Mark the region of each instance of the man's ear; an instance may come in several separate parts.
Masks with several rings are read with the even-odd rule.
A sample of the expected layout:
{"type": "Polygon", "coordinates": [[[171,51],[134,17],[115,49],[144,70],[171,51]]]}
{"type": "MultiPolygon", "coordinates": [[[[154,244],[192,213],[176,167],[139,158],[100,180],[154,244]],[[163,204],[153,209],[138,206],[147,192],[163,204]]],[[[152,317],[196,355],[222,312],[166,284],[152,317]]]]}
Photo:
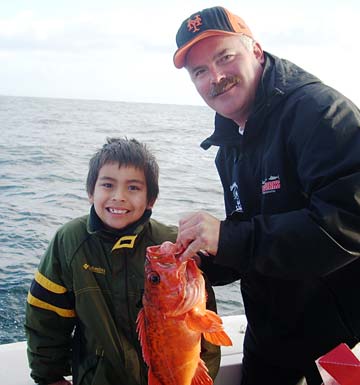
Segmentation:
{"type": "Polygon", "coordinates": [[[258,42],[255,42],[254,46],[253,47],[253,52],[255,56],[261,65],[262,64],[264,63],[264,55],[263,50],[261,46],[258,42]]]}

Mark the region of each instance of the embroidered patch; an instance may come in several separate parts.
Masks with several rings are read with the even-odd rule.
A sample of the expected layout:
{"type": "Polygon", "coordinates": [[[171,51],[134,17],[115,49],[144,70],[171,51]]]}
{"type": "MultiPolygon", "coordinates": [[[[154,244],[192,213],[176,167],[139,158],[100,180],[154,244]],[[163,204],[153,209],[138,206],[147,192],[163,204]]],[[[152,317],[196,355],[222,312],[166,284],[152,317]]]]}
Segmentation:
{"type": "Polygon", "coordinates": [[[104,268],[99,267],[95,267],[90,265],[86,263],[83,266],[84,269],[87,270],[91,271],[92,272],[100,274],[105,275],[106,271],[104,268]]]}
{"type": "Polygon", "coordinates": [[[230,187],[230,191],[232,192],[234,203],[235,201],[235,210],[232,212],[243,212],[243,208],[241,203],[239,194],[239,190],[238,186],[236,182],[234,182],[230,187]]]}
{"type": "Polygon", "coordinates": [[[271,176],[262,181],[262,194],[266,194],[275,192],[281,188],[281,184],[279,175],[275,176],[271,176]]]}
{"type": "Polygon", "coordinates": [[[188,31],[190,32],[194,32],[194,33],[199,31],[200,29],[201,28],[197,28],[202,25],[202,20],[200,16],[201,15],[197,15],[193,18],[195,19],[189,19],[187,23],[188,31]]]}

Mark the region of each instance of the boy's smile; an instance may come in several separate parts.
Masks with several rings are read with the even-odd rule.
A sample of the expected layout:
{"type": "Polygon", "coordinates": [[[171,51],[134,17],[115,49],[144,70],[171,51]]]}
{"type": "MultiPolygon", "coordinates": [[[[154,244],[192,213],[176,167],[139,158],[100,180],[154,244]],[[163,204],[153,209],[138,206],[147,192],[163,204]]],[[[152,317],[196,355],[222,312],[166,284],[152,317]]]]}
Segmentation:
{"type": "Polygon", "coordinates": [[[121,166],[120,168],[118,163],[109,163],[100,168],[93,195],[89,197],[90,202],[94,204],[95,211],[102,221],[106,226],[115,229],[121,229],[135,222],[143,216],[145,210],[153,206],[147,202],[147,186],[145,176],[143,170],[130,166],[121,166]]]}

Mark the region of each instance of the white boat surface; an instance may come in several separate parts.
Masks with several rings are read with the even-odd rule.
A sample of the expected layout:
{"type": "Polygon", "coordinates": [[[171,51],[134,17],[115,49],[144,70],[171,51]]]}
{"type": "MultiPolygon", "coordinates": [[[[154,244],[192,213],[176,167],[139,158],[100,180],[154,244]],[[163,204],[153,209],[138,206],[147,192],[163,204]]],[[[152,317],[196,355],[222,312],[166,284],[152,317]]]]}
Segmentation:
{"type": "MultiPolygon", "coordinates": [[[[246,319],[244,315],[235,315],[233,316],[222,316],[224,327],[232,340],[234,346],[226,347],[221,347],[222,356],[220,370],[213,385],[227,385],[240,383],[244,333],[246,328],[246,319]]],[[[6,385],[33,385],[34,383],[30,376],[30,372],[28,365],[26,351],[26,341],[0,345],[0,371],[2,379],[1,384],[6,385]]]]}

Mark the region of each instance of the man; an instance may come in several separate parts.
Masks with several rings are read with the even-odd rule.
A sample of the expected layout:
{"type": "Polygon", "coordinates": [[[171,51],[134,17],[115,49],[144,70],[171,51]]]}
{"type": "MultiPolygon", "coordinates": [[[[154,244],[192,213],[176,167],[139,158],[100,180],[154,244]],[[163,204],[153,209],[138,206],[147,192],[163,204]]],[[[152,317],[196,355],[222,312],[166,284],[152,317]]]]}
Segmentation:
{"type": "Polygon", "coordinates": [[[296,65],[264,51],[242,19],[221,7],[213,7],[195,13],[182,23],[176,38],[178,48],[173,58],[176,68],[186,68],[198,92],[209,106],[216,111],[214,133],[202,143],[202,147],[219,146],[216,163],[224,191],[226,219],[221,221],[205,212],[192,213],[180,220],[178,240],[186,249],[185,256],[189,257],[203,250],[201,265],[214,284],[227,283],[239,276],[248,325],[244,345],[244,352],[242,385],[274,384],[293,385],[305,377],[309,385],[323,383],[314,361],[343,341],[353,348],[360,335],[360,235],[360,111],[351,101],[296,65]],[[229,278],[223,277],[227,270],[229,278]]]}

